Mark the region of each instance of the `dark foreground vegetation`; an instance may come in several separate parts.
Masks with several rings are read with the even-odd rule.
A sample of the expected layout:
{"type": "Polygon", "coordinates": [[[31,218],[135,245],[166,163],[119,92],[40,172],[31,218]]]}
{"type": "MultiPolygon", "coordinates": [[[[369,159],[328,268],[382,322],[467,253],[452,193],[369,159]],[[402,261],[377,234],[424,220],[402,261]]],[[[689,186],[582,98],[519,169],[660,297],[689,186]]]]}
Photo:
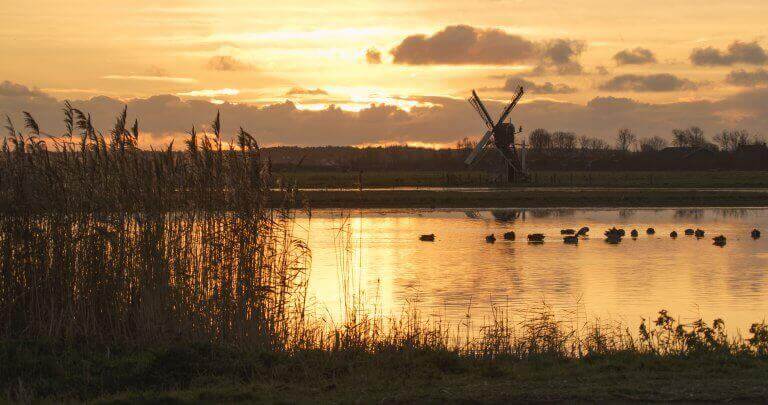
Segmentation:
{"type": "Polygon", "coordinates": [[[295,190],[272,188],[270,166],[247,131],[238,130],[236,147],[227,152],[221,141],[221,121],[215,118],[210,136],[191,131],[184,153],[145,153],[137,149],[138,123],[128,130],[124,112],[106,137],[92,127],[88,114],[65,106],[64,114],[68,132],[62,139],[44,141],[35,120],[28,115],[24,131],[10,123],[0,161],[0,397],[14,401],[181,401],[350,402],[475,401],[583,399],[706,400],[767,400],[768,326],[756,322],[744,337],[726,335],[723,322],[681,324],[663,312],[637,329],[559,319],[546,307],[522,315],[498,311],[494,320],[478,329],[467,324],[449,325],[419,317],[417,313],[390,320],[366,316],[365,308],[350,306],[342,323],[330,324],[314,316],[306,298],[310,251],[291,234],[295,190]]]}

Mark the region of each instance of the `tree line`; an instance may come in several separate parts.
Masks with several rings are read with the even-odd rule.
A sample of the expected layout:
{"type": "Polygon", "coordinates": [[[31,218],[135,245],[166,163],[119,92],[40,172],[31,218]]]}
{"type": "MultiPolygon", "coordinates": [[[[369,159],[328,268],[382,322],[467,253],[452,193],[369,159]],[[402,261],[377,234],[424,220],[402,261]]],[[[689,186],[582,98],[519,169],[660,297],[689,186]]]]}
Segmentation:
{"type": "MultiPolygon", "coordinates": [[[[647,153],[660,151],[671,145],[666,139],[659,136],[639,137],[629,128],[622,128],[618,130],[613,145],[604,139],[585,135],[579,136],[575,132],[563,131],[557,131],[551,132],[541,127],[530,132],[527,142],[529,149],[534,152],[561,151],[614,151],[629,152],[633,151],[647,153]]],[[[714,136],[711,141],[706,137],[704,131],[699,127],[693,126],[688,128],[672,130],[672,137],[671,146],[685,148],[719,151],[734,152],[747,145],[760,145],[765,146],[766,142],[763,137],[743,129],[737,130],[724,130],[714,136]]],[[[477,144],[465,137],[457,143],[457,149],[472,149],[477,144]]]]}

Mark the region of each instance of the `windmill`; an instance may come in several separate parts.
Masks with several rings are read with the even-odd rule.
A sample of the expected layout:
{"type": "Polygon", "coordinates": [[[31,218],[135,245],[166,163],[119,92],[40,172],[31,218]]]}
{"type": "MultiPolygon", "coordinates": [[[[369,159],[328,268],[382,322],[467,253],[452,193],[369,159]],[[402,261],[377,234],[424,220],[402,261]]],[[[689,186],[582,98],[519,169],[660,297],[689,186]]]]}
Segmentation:
{"type": "MultiPolygon", "coordinates": [[[[472,91],[472,95],[468,100],[478,113],[487,127],[487,131],[471,153],[464,162],[470,166],[481,158],[491,143],[504,159],[508,182],[518,182],[528,180],[528,175],[524,166],[524,156],[518,156],[515,135],[521,133],[523,129],[517,129],[511,121],[505,122],[509,114],[524,94],[524,89],[520,86],[517,94],[506,107],[495,124],[483,103],[475,91],[472,91]]],[[[524,143],[521,148],[524,154],[524,143]]]]}

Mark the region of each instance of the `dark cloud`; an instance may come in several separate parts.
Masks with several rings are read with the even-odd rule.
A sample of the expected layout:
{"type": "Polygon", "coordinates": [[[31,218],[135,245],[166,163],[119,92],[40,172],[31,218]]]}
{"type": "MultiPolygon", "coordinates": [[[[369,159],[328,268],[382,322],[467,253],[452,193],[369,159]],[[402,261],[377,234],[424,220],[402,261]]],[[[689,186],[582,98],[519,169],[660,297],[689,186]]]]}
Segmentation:
{"type": "Polygon", "coordinates": [[[381,52],[376,49],[372,48],[371,48],[366,51],[366,62],[370,64],[381,64],[382,62],[382,57],[381,52]]]}
{"type": "Polygon", "coordinates": [[[750,72],[743,69],[733,71],[728,74],[726,78],[726,82],[735,85],[745,87],[751,87],[764,86],[768,85],[768,70],[767,70],[761,68],[750,72]]]}
{"type": "Polygon", "coordinates": [[[595,73],[602,76],[605,76],[610,74],[609,70],[604,66],[600,65],[595,67],[595,73]]]}
{"type": "Polygon", "coordinates": [[[557,73],[563,75],[581,74],[583,71],[583,67],[577,60],[587,47],[583,41],[563,39],[556,39],[554,40],[546,41],[543,46],[541,56],[541,61],[536,70],[540,72],[546,71],[548,68],[552,68],[557,73]]]}
{"type": "Polygon", "coordinates": [[[617,65],[633,65],[652,64],[657,62],[656,58],[652,51],[648,49],[640,47],[632,49],[626,49],[619,52],[614,55],[613,58],[617,65]]]}
{"type": "Polygon", "coordinates": [[[286,94],[287,96],[300,95],[326,95],[329,93],[322,89],[318,88],[312,89],[308,88],[294,87],[289,90],[286,94]]]}
{"type": "Polygon", "coordinates": [[[690,60],[694,65],[705,66],[728,66],[736,64],[765,65],[768,61],[768,54],[764,48],[755,41],[749,42],[734,41],[725,51],[710,47],[694,49],[690,56],[690,60]]]}
{"type": "MultiPolygon", "coordinates": [[[[203,100],[185,100],[169,94],[127,101],[129,119],[138,116],[145,137],[153,135],[158,142],[165,134],[179,135],[194,125],[204,129],[220,109],[222,116],[225,140],[233,140],[236,127],[243,126],[263,144],[316,145],[343,145],[390,141],[453,142],[466,136],[479,137],[485,129],[465,100],[443,97],[414,97],[410,100],[426,103],[406,111],[391,105],[371,105],[356,113],[333,107],[318,111],[302,110],[288,102],[259,107],[247,104],[216,104],[203,100]]],[[[699,125],[710,135],[727,128],[743,128],[753,132],[768,133],[768,88],[750,89],[718,101],[694,101],[659,104],[642,103],[628,98],[597,97],[585,105],[544,100],[522,103],[512,112],[512,120],[526,128],[542,128],[573,131],[579,134],[601,137],[612,142],[618,128],[627,127],[642,136],[659,135],[669,138],[671,129],[699,125]]],[[[26,110],[33,114],[45,132],[55,134],[64,132],[60,102],[45,94],[14,83],[5,82],[0,85],[0,115],[7,113],[21,125],[21,111],[26,110]]],[[[91,99],[72,101],[75,106],[91,113],[97,128],[109,128],[124,102],[108,97],[96,97],[91,99]]],[[[504,104],[487,100],[487,106],[495,117],[504,104]]]]}
{"type": "Polygon", "coordinates": [[[546,82],[542,84],[538,84],[523,77],[517,76],[512,76],[507,78],[505,83],[501,90],[512,92],[516,92],[521,85],[526,92],[533,94],[568,94],[575,93],[578,89],[568,85],[560,83],[554,84],[551,82],[546,82]]]}
{"type": "Polygon", "coordinates": [[[513,35],[497,29],[480,29],[465,25],[449,26],[430,36],[421,34],[408,36],[391,51],[396,64],[424,65],[437,64],[511,64],[524,62],[532,60],[537,54],[536,44],[517,35],[513,35]]]}
{"type": "Polygon", "coordinates": [[[253,66],[247,63],[245,63],[231,56],[215,56],[210,59],[209,60],[207,65],[210,70],[221,71],[243,71],[252,70],[253,66]]]}
{"type": "Polygon", "coordinates": [[[649,92],[662,92],[684,90],[693,90],[698,87],[695,83],[689,80],[680,78],[671,74],[663,73],[661,74],[640,75],[634,74],[627,74],[616,76],[599,86],[599,90],[616,91],[649,92]]]}

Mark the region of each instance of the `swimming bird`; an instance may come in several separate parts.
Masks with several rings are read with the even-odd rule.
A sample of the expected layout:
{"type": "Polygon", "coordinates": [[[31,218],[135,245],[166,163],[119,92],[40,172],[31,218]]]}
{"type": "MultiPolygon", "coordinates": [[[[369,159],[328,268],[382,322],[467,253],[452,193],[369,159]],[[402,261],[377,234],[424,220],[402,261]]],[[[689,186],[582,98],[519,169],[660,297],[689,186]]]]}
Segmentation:
{"type": "Polygon", "coordinates": [[[587,226],[580,228],[576,234],[576,236],[587,236],[587,234],[590,230],[589,227],[585,227],[587,226]]]}
{"type": "Polygon", "coordinates": [[[496,239],[494,234],[487,235],[485,239],[487,243],[493,243],[497,240],[496,239]]]}
{"type": "Polygon", "coordinates": [[[724,246],[726,243],[726,237],[722,235],[720,235],[713,238],[714,243],[713,244],[717,246],[724,246]]]}
{"type": "Polygon", "coordinates": [[[435,235],[433,234],[423,234],[425,235],[421,235],[419,238],[420,241],[429,241],[431,242],[435,240],[435,235]]]}
{"type": "Polygon", "coordinates": [[[705,232],[702,230],[697,228],[694,234],[698,238],[703,238],[705,236],[705,232]]]}
{"type": "Polygon", "coordinates": [[[635,229],[633,229],[630,234],[632,236],[630,237],[637,238],[638,236],[638,231],[635,229]]]}
{"type": "Polygon", "coordinates": [[[569,244],[578,244],[579,239],[578,238],[577,236],[571,235],[566,235],[563,239],[564,243],[569,244]]]}
{"type": "Polygon", "coordinates": [[[624,234],[621,230],[614,227],[613,227],[603,232],[606,237],[606,242],[613,244],[616,244],[620,242],[622,237],[624,236],[624,234]]]}
{"type": "Polygon", "coordinates": [[[761,237],[761,231],[755,228],[751,232],[751,236],[753,239],[757,239],[761,237]]]}
{"type": "Polygon", "coordinates": [[[563,235],[573,235],[577,232],[573,229],[567,228],[569,229],[563,229],[559,232],[563,235]]]}
{"type": "Polygon", "coordinates": [[[687,235],[694,235],[695,233],[695,231],[693,229],[689,228],[687,229],[685,229],[684,234],[687,235]]]}
{"type": "Polygon", "coordinates": [[[652,235],[655,234],[655,229],[651,227],[647,228],[646,232],[648,235],[652,235]]]}
{"type": "Polygon", "coordinates": [[[516,236],[514,231],[504,232],[503,236],[505,240],[515,240],[515,238],[516,236]]]}
{"type": "Polygon", "coordinates": [[[529,234],[527,237],[528,241],[534,243],[541,243],[543,242],[545,237],[544,234],[538,233],[534,233],[536,234],[529,234]]]}
{"type": "Polygon", "coordinates": [[[676,238],[678,235],[676,231],[672,231],[670,234],[671,239],[672,238],[676,238]]]}

